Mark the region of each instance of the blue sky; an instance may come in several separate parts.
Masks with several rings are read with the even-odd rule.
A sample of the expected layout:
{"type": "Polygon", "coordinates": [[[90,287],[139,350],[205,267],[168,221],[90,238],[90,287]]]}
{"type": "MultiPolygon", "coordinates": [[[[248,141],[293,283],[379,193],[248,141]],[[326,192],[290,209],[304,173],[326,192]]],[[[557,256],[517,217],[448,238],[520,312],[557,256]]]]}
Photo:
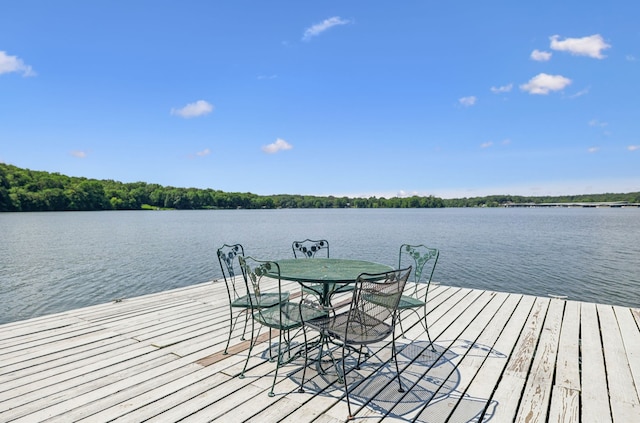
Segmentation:
{"type": "Polygon", "coordinates": [[[640,1],[609,1],[376,1],[108,1],[2,1],[0,16],[0,161],[21,167],[90,178],[268,194],[375,196],[435,195],[446,199],[496,194],[551,195],[640,191],[640,1]]]}

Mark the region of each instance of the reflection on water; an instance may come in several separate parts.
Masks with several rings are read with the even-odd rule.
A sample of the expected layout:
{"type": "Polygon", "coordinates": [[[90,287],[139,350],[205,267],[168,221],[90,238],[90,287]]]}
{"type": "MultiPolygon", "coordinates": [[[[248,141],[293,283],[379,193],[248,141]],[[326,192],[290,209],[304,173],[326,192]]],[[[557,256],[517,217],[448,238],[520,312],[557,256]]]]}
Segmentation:
{"type": "Polygon", "coordinates": [[[292,258],[291,243],[294,239],[323,238],[331,242],[331,256],[372,260],[392,265],[396,264],[399,245],[403,243],[423,243],[439,248],[442,253],[433,279],[446,285],[539,295],[557,295],[576,300],[640,307],[640,247],[635,234],[640,233],[640,209],[532,209],[288,210],[84,212],[0,214],[0,324],[71,309],[203,282],[221,277],[214,250],[224,243],[243,243],[247,254],[261,258],[292,258]]]}

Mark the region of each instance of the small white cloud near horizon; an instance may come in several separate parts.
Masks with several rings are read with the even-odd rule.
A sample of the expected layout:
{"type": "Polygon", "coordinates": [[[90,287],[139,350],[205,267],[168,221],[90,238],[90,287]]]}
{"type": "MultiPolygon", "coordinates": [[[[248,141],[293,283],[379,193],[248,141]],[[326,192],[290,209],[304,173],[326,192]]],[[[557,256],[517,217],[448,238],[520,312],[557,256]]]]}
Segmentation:
{"type": "Polygon", "coordinates": [[[183,107],[179,109],[171,108],[171,115],[175,115],[180,116],[184,118],[190,118],[202,116],[211,113],[214,109],[213,105],[204,100],[200,100],[193,103],[190,103],[183,107]]]}
{"type": "Polygon", "coordinates": [[[625,57],[626,60],[632,62],[638,61],[637,60],[637,58],[633,55],[631,54],[627,54],[625,57]]]}
{"type": "Polygon", "coordinates": [[[74,150],[70,152],[71,156],[82,159],[86,158],[88,156],[88,152],[79,150],[74,150]]]}
{"type": "Polygon", "coordinates": [[[6,73],[22,73],[22,76],[27,77],[36,76],[36,72],[32,68],[31,66],[25,64],[21,59],[16,56],[10,56],[4,51],[0,51],[0,75],[6,73]]]}
{"type": "Polygon", "coordinates": [[[509,92],[512,90],[513,86],[512,82],[508,84],[503,86],[497,87],[492,86],[490,89],[493,93],[502,93],[509,92]]]}
{"type": "Polygon", "coordinates": [[[587,149],[588,153],[595,153],[599,151],[601,149],[598,147],[591,147],[587,149]]]}
{"type": "Polygon", "coordinates": [[[520,89],[531,94],[546,95],[553,91],[559,91],[571,84],[572,80],[560,75],[551,75],[544,73],[540,73],[531,79],[525,84],[520,85],[520,89]]]}
{"type": "Polygon", "coordinates": [[[266,145],[262,147],[262,151],[263,151],[268,154],[272,154],[276,153],[280,151],[289,150],[293,148],[293,146],[284,140],[280,138],[276,138],[278,139],[273,143],[266,145]]]}
{"type": "Polygon", "coordinates": [[[630,145],[626,148],[630,151],[635,151],[640,150],[640,145],[630,145]]]}
{"type": "Polygon", "coordinates": [[[504,139],[502,142],[502,145],[510,145],[512,141],[510,140],[512,139],[506,138],[508,139],[504,139]]]}
{"type": "Polygon", "coordinates": [[[493,146],[493,142],[491,141],[487,141],[489,142],[485,142],[480,145],[480,147],[484,149],[487,148],[491,147],[493,146]]]}
{"type": "Polygon", "coordinates": [[[611,47],[612,46],[606,43],[600,34],[594,34],[594,35],[578,38],[566,38],[561,41],[559,35],[554,35],[550,37],[550,49],[569,52],[570,54],[580,56],[587,56],[592,58],[601,59],[607,57],[602,54],[602,51],[611,47]]]}
{"type": "MultiPolygon", "coordinates": [[[[401,189],[395,195],[398,198],[407,198],[415,196],[427,196],[416,191],[414,191],[408,192],[406,191],[401,189]]],[[[385,198],[392,198],[395,197],[391,194],[390,195],[386,195],[385,198]]],[[[364,195],[363,194],[362,198],[368,198],[372,196],[370,195],[366,196],[364,195]]]]}
{"type": "Polygon", "coordinates": [[[352,21],[343,19],[338,16],[334,16],[323,21],[319,23],[313,25],[305,30],[302,39],[304,41],[308,41],[314,37],[319,35],[329,29],[336,26],[349,24],[352,21]]]}
{"type": "Polygon", "coordinates": [[[473,96],[466,96],[468,97],[463,97],[459,99],[459,103],[463,106],[466,107],[474,106],[477,101],[477,97],[473,96]]]}
{"type": "Polygon", "coordinates": [[[550,60],[552,56],[552,52],[541,51],[536,49],[530,54],[530,58],[535,61],[545,62],[550,60]]]}

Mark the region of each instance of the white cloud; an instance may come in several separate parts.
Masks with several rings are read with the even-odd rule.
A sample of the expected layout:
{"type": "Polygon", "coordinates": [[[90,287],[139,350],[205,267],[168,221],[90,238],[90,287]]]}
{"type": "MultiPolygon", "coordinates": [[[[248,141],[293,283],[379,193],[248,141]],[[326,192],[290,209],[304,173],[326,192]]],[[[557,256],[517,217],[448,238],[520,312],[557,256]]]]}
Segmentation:
{"type": "Polygon", "coordinates": [[[191,118],[205,115],[212,112],[214,108],[213,105],[204,100],[200,100],[193,103],[188,104],[182,108],[178,109],[172,108],[171,110],[171,114],[180,116],[184,118],[191,118]]]}
{"type": "Polygon", "coordinates": [[[477,101],[477,98],[474,96],[466,96],[468,97],[463,97],[459,99],[459,103],[464,106],[467,107],[473,106],[477,101]]]}
{"type": "Polygon", "coordinates": [[[640,150],[640,145],[630,145],[626,148],[630,151],[633,151],[640,150]]]}
{"type": "Polygon", "coordinates": [[[588,87],[575,93],[568,97],[571,98],[571,99],[580,97],[589,93],[590,88],[588,87]]]}
{"type": "Polygon", "coordinates": [[[510,145],[512,141],[510,140],[512,139],[505,139],[502,141],[502,145],[510,145]]]}
{"type": "Polygon", "coordinates": [[[209,148],[205,148],[205,149],[196,153],[197,156],[202,157],[209,155],[211,152],[209,148]]]}
{"type": "Polygon", "coordinates": [[[262,147],[262,149],[265,153],[272,154],[285,150],[289,150],[293,148],[293,146],[284,140],[279,138],[273,143],[269,144],[262,147]]]}
{"type": "Polygon", "coordinates": [[[560,36],[558,35],[554,35],[550,37],[551,42],[550,47],[551,49],[561,51],[567,51],[573,55],[586,56],[599,59],[602,59],[607,56],[602,55],[602,51],[611,47],[611,45],[607,44],[599,34],[589,36],[580,38],[567,38],[561,41],[559,40],[560,36]]]}
{"type": "Polygon", "coordinates": [[[76,150],[72,151],[70,153],[73,157],[80,158],[82,159],[87,157],[88,156],[88,152],[84,151],[76,150]]]}
{"type": "Polygon", "coordinates": [[[529,92],[531,94],[536,94],[545,95],[552,91],[560,91],[573,82],[569,79],[560,75],[550,75],[545,73],[541,73],[531,79],[525,84],[520,85],[521,90],[529,92]]]}
{"type": "Polygon", "coordinates": [[[512,83],[508,83],[510,84],[498,87],[491,87],[491,91],[494,93],[503,93],[512,91],[513,85],[512,83]]]}
{"type": "Polygon", "coordinates": [[[628,61],[633,62],[637,61],[637,58],[633,55],[629,54],[625,56],[625,59],[628,61]]]}
{"type": "Polygon", "coordinates": [[[544,62],[545,61],[549,61],[551,58],[552,54],[551,52],[541,51],[536,49],[531,53],[530,57],[532,60],[544,62]]]}
{"type": "Polygon", "coordinates": [[[277,77],[276,73],[271,75],[260,75],[256,78],[259,80],[269,80],[276,79],[277,77]]]}
{"type": "Polygon", "coordinates": [[[483,143],[479,146],[484,149],[484,148],[488,148],[493,146],[493,142],[492,141],[488,141],[488,142],[483,143]]]}
{"type": "Polygon", "coordinates": [[[0,75],[6,73],[13,73],[11,72],[22,73],[23,77],[35,76],[36,74],[33,70],[31,66],[27,65],[20,59],[16,56],[11,56],[7,55],[5,51],[0,51],[0,75]]]}
{"type": "Polygon", "coordinates": [[[600,150],[600,148],[598,147],[590,147],[588,150],[589,153],[594,153],[600,150]]]}
{"type": "Polygon", "coordinates": [[[334,16],[323,21],[317,24],[315,24],[305,30],[302,40],[304,41],[308,41],[312,38],[319,35],[325,31],[335,26],[348,24],[351,22],[349,20],[343,19],[338,16],[334,16]]]}
{"type": "Polygon", "coordinates": [[[593,119],[587,123],[589,124],[587,125],[594,127],[605,127],[609,124],[606,122],[602,122],[597,119],[593,119]]]}

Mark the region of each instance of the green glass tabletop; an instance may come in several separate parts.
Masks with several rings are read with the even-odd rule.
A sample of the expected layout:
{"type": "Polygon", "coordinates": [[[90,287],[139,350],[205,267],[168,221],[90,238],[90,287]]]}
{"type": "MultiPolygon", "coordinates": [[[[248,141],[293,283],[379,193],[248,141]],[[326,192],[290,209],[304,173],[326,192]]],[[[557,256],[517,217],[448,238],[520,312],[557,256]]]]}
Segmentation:
{"type": "Polygon", "coordinates": [[[289,259],[277,260],[281,274],[281,279],[303,282],[347,283],[352,282],[362,273],[370,273],[374,274],[394,270],[391,266],[373,262],[361,260],[340,259],[326,258],[306,258],[304,259],[289,259]]]}

